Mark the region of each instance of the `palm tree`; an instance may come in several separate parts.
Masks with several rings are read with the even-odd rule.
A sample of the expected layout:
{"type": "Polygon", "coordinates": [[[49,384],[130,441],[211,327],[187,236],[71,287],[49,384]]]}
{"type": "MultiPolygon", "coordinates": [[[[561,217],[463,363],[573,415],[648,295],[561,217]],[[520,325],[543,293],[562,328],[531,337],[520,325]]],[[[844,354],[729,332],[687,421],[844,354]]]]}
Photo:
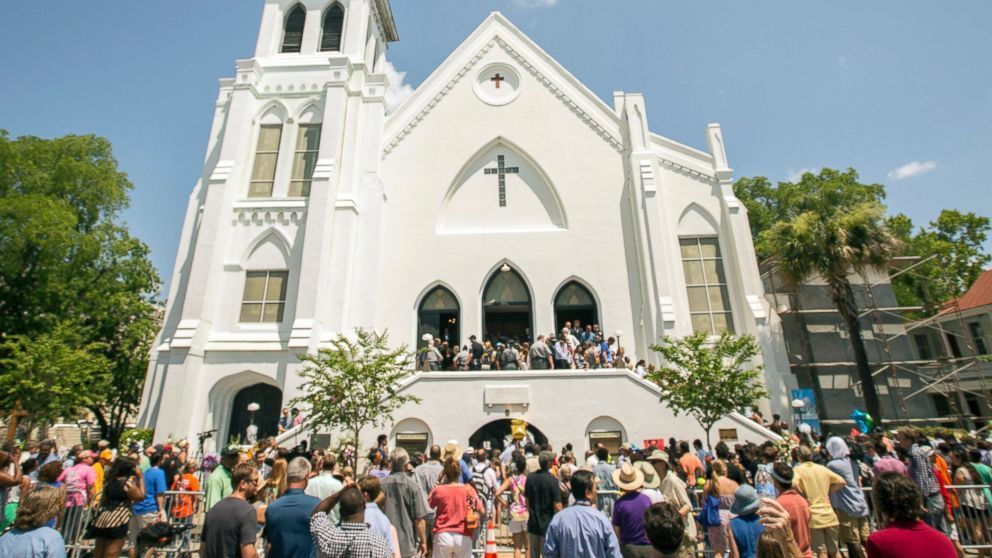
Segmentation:
{"type": "Polygon", "coordinates": [[[819,176],[807,173],[799,184],[803,199],[790,219],[778,221],[758,237],[761,251],[775,255],[783,280],[795,287],[816,274],[825,280],[832,300],[845,323],[853,351],[857,371],[863,391],[866,411],[881,425],[882,411],[869,363],[859,320],[859,311],[850,279],[852,273],[864,273],[867,269],[883,267],[891,260],[898,242],[885,226],[885,208],[878,200],[880,196],[869,194],[871,187],[857,183],[857,176],[852,169],[845,173],[824,169],[819,176]]]}

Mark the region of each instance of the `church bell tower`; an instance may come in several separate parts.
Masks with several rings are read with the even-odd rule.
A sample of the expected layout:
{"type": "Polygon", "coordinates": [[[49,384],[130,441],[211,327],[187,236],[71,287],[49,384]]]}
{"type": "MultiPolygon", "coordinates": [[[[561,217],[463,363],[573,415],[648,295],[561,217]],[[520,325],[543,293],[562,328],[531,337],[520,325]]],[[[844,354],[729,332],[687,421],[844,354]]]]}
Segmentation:
{"type": "Polygon", "coordinates": [[[388,43],[399,40],[388,0],[265,0],[254,57],[236,61],[236,76],[221,80],[202,174],[190,197],[160,337],[150,364],[140,423],[155,426],[162,435],[205,431],[220,425],[219,440],[228,440],[227,417],[235,413],[225,397],[208,401],[207,393],[234,393],[258,384],[278,388],[284,397],[296,392],[298,377],[285,370],[299,368],[298,354],[310,351],[339,333],[374,325],[382,215],[386,198],[379,174],[388,82],[383,70],[388,43]],[[210,371],[209,358],[242,363],[219,375],[210,371]]]}

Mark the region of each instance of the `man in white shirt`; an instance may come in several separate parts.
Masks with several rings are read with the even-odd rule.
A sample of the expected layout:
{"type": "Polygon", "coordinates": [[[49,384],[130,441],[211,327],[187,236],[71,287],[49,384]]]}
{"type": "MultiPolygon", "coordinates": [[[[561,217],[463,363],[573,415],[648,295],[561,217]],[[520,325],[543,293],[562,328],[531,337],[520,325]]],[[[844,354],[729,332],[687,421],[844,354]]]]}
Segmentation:
{"type": "MultiPolygon", "coordinates": [[[[334,455],[328,454],[323,459],[321,472],[316,476],[309,480],[304,490],[304,493],[322,500],[342,490],[344,484],[334,476],[337,468],[337,464],[334,455]]],[[[332,508],[329,513],[333,524],[337,524],[340,518],[338,508],[332,508]]]]}

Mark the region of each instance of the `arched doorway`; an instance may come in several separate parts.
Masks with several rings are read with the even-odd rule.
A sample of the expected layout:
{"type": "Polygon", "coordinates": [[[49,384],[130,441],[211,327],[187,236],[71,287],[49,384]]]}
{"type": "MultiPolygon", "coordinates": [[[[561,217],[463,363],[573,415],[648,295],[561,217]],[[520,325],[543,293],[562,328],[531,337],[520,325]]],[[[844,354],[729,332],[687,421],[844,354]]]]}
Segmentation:
{"type": "Polygon", "coordinates": [[[460,311],[459,303],[451,291],[444,287],[436,286],[422,300],[418,309],[417,345],[422,348],[425,344],[422,338],[426,334],[430,334],[435,338],[447,341],[451,344],[456,345],[460,342],[460,319],[459,315],[460,311]]]}
{"type": "Polygon", "coordinates": [[[275,436],[278,432],[278,420],[281,412],[282,394],[280,388],[264,383],[258,383],[242,389],[235,395],[232,406],[228,432],[229,439],[223,445],[232,438],[239,436],[240,443],[245,443],[248,427],[253,421],[258,428],[257,435],[259,440],[268,436],[275,436]],[[259,407],[258,411],[254,412],[254,416],[247,410],[249,403],[256,403],[259,407]]]}
{"type": "Polygon", "coordinates": [[[562,327],[566,321],[571,322],[579,319],[583,325],[599,324],[598,309],[595,299],[587,288],[575,280],[566,283],[559,290],[554,301],[555,325],[556,331],[562,327]]]}
{"type": "Polygon", "coordinates": [[[525,282],[519,273],[505,263],[490,278],[484,290],[483,301],[483,339],[493,341],[532,341],[532,311],[531,294],[525,282]]]}
{"type": "MultiPolygon", "coordinates": [[[[511,419],[499,419],[488,423],[476,431],[469,439],[469,445],[474,448],[482,448],[503,450],[511,440],[511,419]]],[[[528,423],[526,430],[529,442],[540,444],[546,444],[548,441],[547,437],[539,429],[528,423]]]]}

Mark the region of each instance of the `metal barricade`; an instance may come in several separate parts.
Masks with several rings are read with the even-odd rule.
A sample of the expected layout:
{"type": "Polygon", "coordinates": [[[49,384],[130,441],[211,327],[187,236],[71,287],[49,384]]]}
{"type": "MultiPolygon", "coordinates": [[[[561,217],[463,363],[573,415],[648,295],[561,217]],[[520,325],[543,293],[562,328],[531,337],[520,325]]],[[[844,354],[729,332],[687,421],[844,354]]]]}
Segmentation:
{"type": "Polygon", "coordinates": [[[199,538],[205,516],[204,503],[204,491],[168,491],[163,494],[162,510],[168,522],[175,528],[180,530],[168,545],[156,549],[156,555],[170,557],[181,557],[193,555],[199,544],[199,538]]]}
{"type": "Polygon", "coordinates": [[[84,540],[84,535],[86,528],[89,523],[92,507],[88,493],[77,489],[66,489],[66,504],[83,504],[81,505],[68,505],[56,520],[56,528],[61,535],[65,544],[67,555],[74,557],[81,555],[83,551],[91,549],[93,545],[84,540]]]}
{"type": "MultiPolygon", "coordinates": [[[[152,549],[150,555],[170,558],[194,555],[199,543],[199,538],[205,513],[203,509],[204,492],[168,491],[163,494],[159,520],[167,522],[179,531],[168,544],[152,549]]],[[[86,506],[68,507],[58,522],[57,528],[63,538],[67,554],[70,558],[79,558],[94,549],[94,540],[86,538],[87,528],[97,509],[93,502],[87,502],[86,506]]],[[[80,494],[80,491],[68,490],[70,503],[76,498],[73,494],[80,494]]],[[[143,548],[142,555],[146,555],[143,548]]]]}

